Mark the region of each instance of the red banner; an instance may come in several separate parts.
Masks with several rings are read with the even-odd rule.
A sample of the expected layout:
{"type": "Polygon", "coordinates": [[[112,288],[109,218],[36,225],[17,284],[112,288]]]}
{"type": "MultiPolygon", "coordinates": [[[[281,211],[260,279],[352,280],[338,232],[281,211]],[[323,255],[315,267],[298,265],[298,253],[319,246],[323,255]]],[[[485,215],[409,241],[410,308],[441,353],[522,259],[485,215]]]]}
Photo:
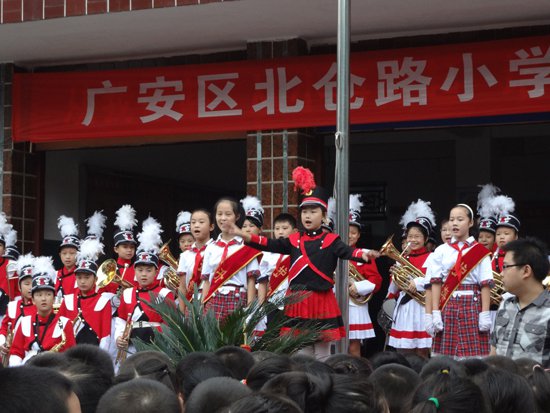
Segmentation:
{"type": "MultiPolygon", "coordinates": [[[[259,130],[334,125],[336,121],[336,65],[334,56],[309,56],[284,59],[111,71],[15,74],[13,84],[13,135],[15,140],[37,142],[99,138],[178,135],[192,133],[259,130]]],[[[351,56],[351,119],[352,124],[408,121],[547,112],[550,107],[550,35],[498,41],[357,53],[351,56]]]]}

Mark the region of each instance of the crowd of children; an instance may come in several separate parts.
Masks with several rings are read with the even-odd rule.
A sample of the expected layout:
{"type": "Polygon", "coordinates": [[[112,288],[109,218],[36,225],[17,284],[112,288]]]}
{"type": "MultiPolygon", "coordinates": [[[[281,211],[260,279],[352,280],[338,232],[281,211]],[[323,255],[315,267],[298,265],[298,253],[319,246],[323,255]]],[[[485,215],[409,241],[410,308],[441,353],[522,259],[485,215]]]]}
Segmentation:
{"type": "MultiPolygon", "coordinates": [[[[310,170],[299,167],[293,171],[293,178],[302,195],[299,207],[299,225],[293,216],[283,213],[273,219],[273,238],[263,236],[264,212],[260,200],[249,195],[240,201],[225,196],[215,204],[212,214],[206,209],[179,212],[175,223],[181,255],[175,265],[162,255],[162,226],[151,216],[142,222],[141,232],[135,237],[136,211],[128,204],[116,211],[114,245],[117,260],[98,261],[104,255],[103,231],[107,217],[97,211],[87,219],[87,235],[80,240],[78,226],[71,217],[61,216],[57,222],[62,238],[58,251],[63,267],[55,271],[50,257],[19,256],[15,251],[16,235],[4,214],[0,214],[0,249],[4,251],[0,269],[0,350],[4,367],[28,364],[53,366],[64,351],[79,359],[76,343],[96,346],[110,356],[110,365],[120,376],[135,370],[140,357],[165,366],[144,375],[163,376],[192,412],[191,391],[169,379],[172,366],[159,355],[149,358],[136,353],[135,340],[149,342],[163,329],[163,317],[148,303],[152,300],[178,306],[185,316],[185,301],[198,300],[221,321],[237,309],[291,295],[296,298],[280,309],[286,321],[280,334],[298,333],[315,322],[323,329],[318,342],[300,351],[301,358],[271,357],[256,364],[268,370],[256,373],[253,366],[247,374],[211,374],[247,380],[248,387],[234,389],[229,411],[277,411],[275,405],[290,411],[344,411],[346,404],[339,401],[347,395],[350,403],[365,406],[357,411],[406,411],[392,408],[396,402],[382,396],[400,381],[416,383],[399,404],[415,411],[459,411],[444,407],[457,401],[448,395],[462,386],[474,411],[493,411],[483,397],[476,399],[477,390],[491,387],[495,368],[467,361],[495,354],[518,358],[525,354],[547,369],[550,358],[550,295],[541,283],[548,272],[547,250],[538,240],[519,240],[520,221],[514,214],[514,202],[492,185],[485,185],[479,193],[478,224],[471,206],[459,203],[450,210],[448,219],[441,220],[441,245],[435,241],[435,215],[427,201],[412,202],[402,218],[402,251],[390,271],[391,281],[386,299],[396,301],[387,343],[396,352],[394,362],[403,356],[422,364],[431,356],[443,356],[445,366],[419,377],[407,367],[392,365],[375,372],[371,381],[361,369],[371,371],[367,362],[360,360],[362,341],[375,336],[367,302],[379,291],[383,281],[376,264],[380,251],[356,248],[362,227],[360,196],[350,195],[349,234],[345,240],[333,232],[333,204],[324,189],[316,185],[310,170]],[[349,328],[346,332],[335,294],[335,269],[339,259],[350,260],[349,291],[349,328]],[[330,344],[348,335],[351,357],[337,363],[330,344]],[[345,367],[357,375],[352,381],[337,372],[345,367]],[[352,392],[360,375],[365,381],[361,391],[352,392]],[[309,356],[328,363],[325,368],[312,362],[309,356]],[[471,234],[477,225],[478,240],[471,234]],[[289,391],[291,385],[300,390],[289,391]]],[[[221,366],[213,355],[198,356],[188,367],[197,371],[196,385],[221,366]]],[[[108,412],[122,392],[135,391],[148,383],[120,384],[108,391],[108,412]]],[[[217,400],[205,386],[197,406],[217,400]]],[[[255,326],[255,334],[262,335],[274,312],[255,326]]],[[[539,386],[547,386],[544,368],[535,368],[539,386]]],[[[220,382],[212,386],[243,386],[220,382]]],[[[89,357],[105,358],[100,351],[89,357]]]]}

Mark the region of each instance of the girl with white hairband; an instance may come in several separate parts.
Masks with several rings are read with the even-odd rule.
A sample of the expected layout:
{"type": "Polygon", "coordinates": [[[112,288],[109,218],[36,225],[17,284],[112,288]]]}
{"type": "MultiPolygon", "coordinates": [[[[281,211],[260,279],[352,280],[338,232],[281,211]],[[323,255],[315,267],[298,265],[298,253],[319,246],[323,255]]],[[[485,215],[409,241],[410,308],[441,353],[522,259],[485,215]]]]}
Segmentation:
{"type": "Polygon", "coordinates": [[[434,336],[432,351],[434,355],[445,355],[458,359],[473,357],[488,356],[490,351],[489,339],[491,324],[490,309],[490,291],[493,281],[490,258],[490,252],[470,235],[470,230],[474,224],[474,215],[472,210],[467,204],[459,204],[451,209],[449,218],[452,234],[451,242],[439,246],[427,261],[427,278],[431,282],[433,311],[426,314],[426,330],[434,336]]]}

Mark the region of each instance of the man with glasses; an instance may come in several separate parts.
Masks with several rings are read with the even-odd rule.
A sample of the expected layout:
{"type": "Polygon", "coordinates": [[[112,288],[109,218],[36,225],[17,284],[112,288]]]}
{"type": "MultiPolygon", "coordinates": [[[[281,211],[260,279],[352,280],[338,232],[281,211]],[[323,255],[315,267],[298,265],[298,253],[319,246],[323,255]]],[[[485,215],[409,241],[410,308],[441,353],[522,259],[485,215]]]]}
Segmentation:
{"type": "Polygon", "coordinates": [[[505,289],[514,296],[504,300],[500,305],[495,321],[494,329],[491,338],[492,349],[491,354],[503,355],[515,359],[525,357],[536,360],[544,366],[549,367],[550,361],[550,291],[545,288],[542,283],[549,271],[549,264],[546,246],[540,241],[534,238],[514,240],[503,247],[506,253],[503,261],[502,270],[503,281],[505,289]]]}

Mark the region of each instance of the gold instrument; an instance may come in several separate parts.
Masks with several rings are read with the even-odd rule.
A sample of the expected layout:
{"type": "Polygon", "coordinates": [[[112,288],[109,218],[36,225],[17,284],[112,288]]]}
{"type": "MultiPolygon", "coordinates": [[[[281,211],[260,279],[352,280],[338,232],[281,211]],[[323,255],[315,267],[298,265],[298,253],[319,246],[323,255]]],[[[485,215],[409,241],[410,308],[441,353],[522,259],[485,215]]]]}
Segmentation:
{"type": "Polygon", "coordinates": [[[180,279],[179,275],[177,273],[178,266],[178,262],[169,249],[170,240],[160,248],[158,255],[160,260],[167,264],[170,267],[164,272],[163,276],[165,280],[165,284],[171,289],[177,291],[179,287],[180,279]]]}
{"type": "MultiPolygon", "coordinates": [[[[132,313],[128,313],[128,315],[125,327],[123,333],[122,337],[129,340],[132,328],[132,313]]],[[[127,349],[118,349],[115,361],[115,364],[120,363],[126,360],[128,347],[125,348],[127,349]]]]}
{"type": "Polygon", "coordinates": [[[380,250],[381,255],[387,256],[391,259],[396,261],[399,265],[393,267],[392,274],[392,278],[394,282],[399,288],[410,296],[421,305],[425,305],[425,293],[423,292],[416,291],[412,293],[408,290],[410,281],[415,278],[424,278],[425,276],[420,270],[413,265],[404,257],[401,254],[397,249],[392,242],[393,235],[386,240],[380,250]]]}
{"type": "Polygon", "coordinates": [[[502,274],[495,271],[492,271],[494,284],[490,292],[490,296],[491,304],[498,306],[502,300],[502,296],[506,291],[503,283],[502,274]]]}
{"type": "Polygon", "coordinates": [[[12,323],[8,322],[7,330],[6,335],[6,341],[4,345],[8,350],[8,352],[2,356],[2,365],[6,368],[9,364],[9,350],[11,346],[13,340],[13,336],[12,323]]]}
{"type": "Polygon", "coordinates": [[[72,322],[73,326],[73,330],[76,336],[77,333],[79,328],[83,321],[82,313],[81,310],[79,310],[77,315],[72,322]]]}
{"type": "MultiPolygon", "coordinates": [[[[365,279],[363,275],[359,272],[355,266],[350,263],[349,266],[348,285],[350,285],[354,282],[364,281],[365,279]]],[[[350,294],[350,298],[353,303],[357,305],[363,305],[367,303],[371,299],[373,294],[369,292],[369,294],[362,296],[360,295],[356,297],[350,294]]]]}
{"type": "Polygon", "coordinates": [[[57,344],[52,347],[49,351],[52,352],[59,352],[62,350],[66,343],[66,335],[63,328],[63,324],[61,320],[58,320],[58,325],[61,330],[61,341],[57,344]]]}
{"type": "Polygon", "coordinates": [[[97,284],[98,288],[103,288],[112,282],[113,282],[119,285],[124,289],[133,287],[132,283],[126,280],[124,280],[123,275],[118,274],[117,262],[113,259],[107,259],[102,263],[97,272],[97,284]]]}

